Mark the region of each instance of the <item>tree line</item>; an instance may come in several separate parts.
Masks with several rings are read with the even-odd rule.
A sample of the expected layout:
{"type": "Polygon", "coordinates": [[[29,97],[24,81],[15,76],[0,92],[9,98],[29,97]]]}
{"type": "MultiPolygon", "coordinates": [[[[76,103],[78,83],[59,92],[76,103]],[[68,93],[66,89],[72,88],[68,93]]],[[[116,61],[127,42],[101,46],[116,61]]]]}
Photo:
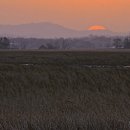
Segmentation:
{"type": "Polygon", "coordinates": [[[0,37],[0,49],[38,49],[42,50],[49,49],[60,49],[64,50],[71,49],[91,48],[117,48],[130,49],[130,37],[117,37],[119,38],[114,37],[96,36],[92,36],[94,37],[78,38],[73,38],[75,39],[70,38],[66,39],[62,38],[54,39],[42,39],[28,38],[30,39],[22,38],[10,38],[10,39],[6,37],[0,37]]]}
{"type": "MultiPolygon", "coordinates": [[[[14,46],[20,49],[38,49],[42,50],[49,49],[56,49],[60,50],[75,49],[94,48],[106,48],[111,47],[113,43],[112,44],[112,39],[111,37],[99,36],[89,36],[91,37],[77,38],[61,38],[49,39],[45,39],[29,38],[14,38],[10,39],[13,44],[13,46],[14,46]]],[[[11,45],[12,47],[12,44],[11,45]]]]}
{"type": "Polygon", "coordinates": [[[116,38],[114,39],[114,43],[113,44],[115,48],[119,48],[130,49],[130,37],[126,37],[124,38],[116,38]]]}

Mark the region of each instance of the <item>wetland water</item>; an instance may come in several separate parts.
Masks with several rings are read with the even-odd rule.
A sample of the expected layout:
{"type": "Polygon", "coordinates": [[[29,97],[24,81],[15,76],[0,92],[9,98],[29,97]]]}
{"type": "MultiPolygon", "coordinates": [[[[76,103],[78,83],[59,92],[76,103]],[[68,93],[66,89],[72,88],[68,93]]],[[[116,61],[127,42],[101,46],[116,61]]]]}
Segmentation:
{"type": "MultiPolygon", "coordinates": [[[[74,65],[72,66],[77,66],[89,68],[130,68],[130,64],[129,66],[118,65],[114,66],[106,65],[74,65]]],[[[38,64],[22,64],[20,65],[27,66],[33,66],[38,64]]]]}

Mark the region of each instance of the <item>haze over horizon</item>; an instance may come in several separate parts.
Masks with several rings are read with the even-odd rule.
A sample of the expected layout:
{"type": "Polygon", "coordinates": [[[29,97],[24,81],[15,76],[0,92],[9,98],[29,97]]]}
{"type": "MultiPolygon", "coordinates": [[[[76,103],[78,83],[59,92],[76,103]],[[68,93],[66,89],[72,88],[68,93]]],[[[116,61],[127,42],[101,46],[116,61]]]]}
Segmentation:
{"type": "Polygon", "coordinates": [[[46,0],[10,0],[12,1],[6,0],[2,0],[4,1],[0,1],[0,9],[1,7],[0,16],[0,24],[11,24],[15,25],[16,24],[33,23],[37,23],[46,21],[49,22],[54,23],[65,26],[66,27],[78,30],[87,30],[90,26],[95,25],[100,25],[104,26],[110,30],[114,31],[115,32],[129,32],[130,26],[130,16],[129,18],[130,11],[129,4],[130,6],[130,1],[128,0],[52,0],[54,1],[46,0]]]}

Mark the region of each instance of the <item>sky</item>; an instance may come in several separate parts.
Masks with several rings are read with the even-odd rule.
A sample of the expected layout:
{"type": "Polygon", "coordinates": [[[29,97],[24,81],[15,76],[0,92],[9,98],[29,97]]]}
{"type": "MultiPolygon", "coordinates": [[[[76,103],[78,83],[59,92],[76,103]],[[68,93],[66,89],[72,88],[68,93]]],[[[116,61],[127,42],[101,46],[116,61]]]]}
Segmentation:
{"type": "Polygon", "coordinates": [[[110,30],[117,32],[125,32],[130,31],[130,0],[0,0],[0,24],[16,24],[29,23],[46,22],[50,22],[62,25],[66,27],[74,29],[83,30],[88,29],[89,26],[96,25],[101,25],[106,27],[110,30]]]}

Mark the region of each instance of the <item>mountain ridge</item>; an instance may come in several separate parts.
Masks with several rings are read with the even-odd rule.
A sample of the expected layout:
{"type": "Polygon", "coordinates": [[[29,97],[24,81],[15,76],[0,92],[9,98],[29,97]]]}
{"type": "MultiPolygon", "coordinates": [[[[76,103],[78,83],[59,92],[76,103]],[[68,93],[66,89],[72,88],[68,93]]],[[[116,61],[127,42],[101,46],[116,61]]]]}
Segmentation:
{"type": "Polygon", "coordinates": [[[61,25],[56,24],[48,22],[41,22],[39,23],[31,23],[15,25],[0,25],[0,35],[6,35],[12,37],[17,37],[34,38],[61,38],[59,37],[68,38],[73,38],[78,37],[78,38],[82,37],[86,37],[90,35],[95,35],[100,36],[104,35],[105,36],[112,36],[117,34],[107,30],[99,30],[95,31],[85,30],[76,30],[65,27],[61,25]]]}

